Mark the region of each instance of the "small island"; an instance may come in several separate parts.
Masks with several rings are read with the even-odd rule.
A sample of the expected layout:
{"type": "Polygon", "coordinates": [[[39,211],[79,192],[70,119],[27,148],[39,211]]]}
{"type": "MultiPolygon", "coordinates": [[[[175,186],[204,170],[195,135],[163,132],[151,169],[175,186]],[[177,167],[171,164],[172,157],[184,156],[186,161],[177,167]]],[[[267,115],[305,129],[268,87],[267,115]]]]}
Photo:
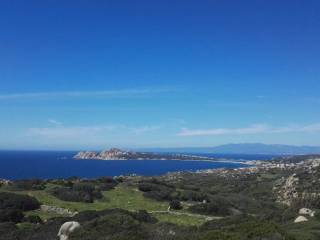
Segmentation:
{"type": "Polygon", "coordinates": [[[190,155],[174,153],[161,153],[147,152],[143,152],[127,151],[116,148],[112,148],[109,150],[105,150],[101,152],[91,151],[82,151],[77,153],[74,157],[76,159],[83,159],[106,160],[186,160],[201,161],[199,160],[208,161],[213,161],[218,159],[204,156],[190,155]]]}

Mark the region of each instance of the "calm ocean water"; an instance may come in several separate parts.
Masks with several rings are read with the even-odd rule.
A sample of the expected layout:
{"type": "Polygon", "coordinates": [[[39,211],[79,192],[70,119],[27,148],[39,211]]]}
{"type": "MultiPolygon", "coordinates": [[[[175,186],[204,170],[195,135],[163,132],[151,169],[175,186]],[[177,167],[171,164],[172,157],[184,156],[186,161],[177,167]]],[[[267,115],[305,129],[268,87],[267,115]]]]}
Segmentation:
{"type": "MultiPolygon", "coordinates": [[[[144,175],[150,176],[164,174],[168,172],[181,171],[194,171],[202,169],[223,168],[233,168],[242,167],[243,165],[239,163],[211,162],[189,161],[176,161],[172,160],[164,161],[159,160],[147,161],[141,160],[119,161],[84,160],[76,160],[72,158],[76,152],[40,151],[0,151],[0,178],[11,179],[38,178],[65,178],[73,176],[91,178],[103,176],[113,176],[133,174],[144,175]]],[[[270,159],[274,156],[240,155],[211,155],[208,156],[213,156],[238,160],[247,160],[259,159],[266,160],[270,159]]]]}

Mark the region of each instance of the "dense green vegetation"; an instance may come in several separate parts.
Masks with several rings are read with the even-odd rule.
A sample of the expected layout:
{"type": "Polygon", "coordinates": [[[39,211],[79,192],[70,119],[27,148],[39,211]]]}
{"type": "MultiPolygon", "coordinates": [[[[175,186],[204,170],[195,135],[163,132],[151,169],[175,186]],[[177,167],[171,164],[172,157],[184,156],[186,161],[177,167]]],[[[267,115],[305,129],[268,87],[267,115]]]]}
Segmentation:
{"type": "Polygon", "coordinates": [[[30,196],[16,194],[8,192],[0,192],[0,209],[18,209],[23,211],[27,211],[32,210],[39,208],[40,204],[34,197],[30,197],[30,196]]]}
{"type": "Polygon", "coordinates": [[[51,189],[50,192],[51,194],[61,200],[73,202],[82,202],[91,203],[96,199],[101,199],[103,196],[100,190],[89,184],[83,183],[78,183],[80,184],[75,184],[71,187],[56,187],[51,189]]]}

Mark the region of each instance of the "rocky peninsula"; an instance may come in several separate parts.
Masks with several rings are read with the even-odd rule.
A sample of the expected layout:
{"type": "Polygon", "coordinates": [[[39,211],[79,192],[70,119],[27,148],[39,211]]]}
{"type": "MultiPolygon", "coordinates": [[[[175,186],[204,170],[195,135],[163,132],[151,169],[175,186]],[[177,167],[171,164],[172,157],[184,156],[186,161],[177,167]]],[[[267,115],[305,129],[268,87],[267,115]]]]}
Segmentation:
{"type": "Polygon", "coordinates": [[[213,161],[218,159],[209,157],[185,154],[169,153],[161,153],[147,152],[143,152],[127,151],[116,148],[112,148],[109,150],[105,150],[100,152],[92,151],[82,151],[77,153],[74,157],[76,159],[83,159],[106,160],[192,160],[196,160],[213,161]]]}

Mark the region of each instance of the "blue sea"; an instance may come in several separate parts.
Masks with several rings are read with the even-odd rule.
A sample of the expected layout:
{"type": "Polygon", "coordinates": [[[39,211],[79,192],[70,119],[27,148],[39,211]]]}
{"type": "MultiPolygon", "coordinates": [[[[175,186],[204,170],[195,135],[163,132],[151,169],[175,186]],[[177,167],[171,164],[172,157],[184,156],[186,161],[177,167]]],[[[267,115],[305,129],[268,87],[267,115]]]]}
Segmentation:
{"type": "MultiPolygon", "coordinates": [[[[227,168],[236,168],[246,166],[240,163],[222,162],[206,162],[196,161],[154,160],[150,161],[144,160],[116,161],[88,160],[76,160],[72,158],[77,152],[57,151],[0,151],[0,178],[15,180],[13,179],[40,178],[44,179],[57,178],[66,178],[74,176],[88,178],[92,178],[104,176],[114,176],[134,174],[150,176],[164,174],[169,172],[182,171],[194,171],[204,169],[227,168]]],[[[217,155],[211,154],[207,154],[206,156],[237,160],[253,160],[257,159],[266,160],[270,159],[274,156],[258,155],[227,155],[221,154],[217,155]]]]}

